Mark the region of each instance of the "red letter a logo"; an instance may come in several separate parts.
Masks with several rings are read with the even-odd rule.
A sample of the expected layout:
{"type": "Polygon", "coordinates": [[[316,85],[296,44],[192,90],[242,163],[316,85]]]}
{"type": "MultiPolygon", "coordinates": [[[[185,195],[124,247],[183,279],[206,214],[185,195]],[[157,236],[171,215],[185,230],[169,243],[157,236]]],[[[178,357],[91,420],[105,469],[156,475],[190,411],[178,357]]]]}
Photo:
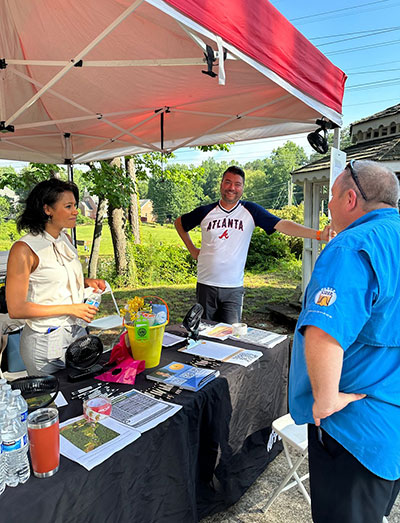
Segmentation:
{"type": "Polygon", "coordinates": [[[221,236],[219,236],[219,239],[223,239],[223,238],[227,239],[229,238],[228,234],[228,230],[225,230],[221,236]]]}

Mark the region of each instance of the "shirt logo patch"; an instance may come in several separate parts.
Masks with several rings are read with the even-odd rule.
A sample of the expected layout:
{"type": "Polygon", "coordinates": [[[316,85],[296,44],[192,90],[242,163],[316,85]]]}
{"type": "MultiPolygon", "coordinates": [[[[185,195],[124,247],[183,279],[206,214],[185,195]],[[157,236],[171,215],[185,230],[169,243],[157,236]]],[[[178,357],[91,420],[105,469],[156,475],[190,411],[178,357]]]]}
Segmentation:
{"type": "Polygon", "coordinates": [[[331,288],[327,287],[329,288],[323,288],[317,292],[317,293],[314,300],[315,304],[320,305],[318,306],[326,307],[331,306],[335,302],[337,297],[335,289],[331,288]]]}
{"type": "Polygon", "coordinates": [[[229,230],[225,230],[219,237],[219,239],[227,239],[229,238],[228,231],[229,230]]]}

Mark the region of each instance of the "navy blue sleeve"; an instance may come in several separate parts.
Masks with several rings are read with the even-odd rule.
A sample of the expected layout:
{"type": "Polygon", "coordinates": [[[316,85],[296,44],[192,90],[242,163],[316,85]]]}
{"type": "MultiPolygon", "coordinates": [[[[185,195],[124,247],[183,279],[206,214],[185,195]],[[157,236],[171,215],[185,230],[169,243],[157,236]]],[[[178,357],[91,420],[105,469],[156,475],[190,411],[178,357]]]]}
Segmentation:
{"type": "Polygon", "coordinates": [[[204,218],[218,203],[213,203],[207,205],[198,207],[192,211],[181,216],[181,222],[183,229],[187,232],[191,230],[195,227],[199,225],[204,218]]]}
{"type": "Polygon", "coordinates": [[[242,201],[243,206],[248,210],[254,219],[255,225],[260,227],[268,234],[275,232],[275,225],[282,219],[269,212],[261,206],[253,202],[242,201]]]}

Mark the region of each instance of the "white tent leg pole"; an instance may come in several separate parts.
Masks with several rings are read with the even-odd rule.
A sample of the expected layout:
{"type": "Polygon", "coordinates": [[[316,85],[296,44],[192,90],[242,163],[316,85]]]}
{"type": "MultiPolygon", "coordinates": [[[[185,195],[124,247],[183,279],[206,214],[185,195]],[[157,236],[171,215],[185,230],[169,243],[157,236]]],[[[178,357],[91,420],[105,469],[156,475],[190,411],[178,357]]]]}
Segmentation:
{"type": "Polygon", "coordinates": [[[333,143],[333,147],[337,148],[335,149],[340,149],[340,128],[335,128],[334,130],[333,143]]]}
{"type": "Polygon", "coordinates": [[[7,120],[6,125],[8,125],[15,121],[21,114],[38,100],[43,94],[63,77],[78,62],[100,42],[116,27],[132,13],[144,0],[137,0],[129,7],[115,20],[93,40],[90,44],[71,60],[71,62],[60,71],[46,84],[27,102],[19,109],[7,120]]]}

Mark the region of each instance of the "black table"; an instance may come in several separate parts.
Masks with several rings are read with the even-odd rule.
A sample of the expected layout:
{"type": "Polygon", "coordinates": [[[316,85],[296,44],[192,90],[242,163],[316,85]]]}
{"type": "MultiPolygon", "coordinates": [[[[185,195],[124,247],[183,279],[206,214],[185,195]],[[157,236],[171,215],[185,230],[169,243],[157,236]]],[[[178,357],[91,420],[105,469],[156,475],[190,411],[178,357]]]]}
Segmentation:
{"type": "MultiPolygon", "coordinates": [[[[263,352],[263,357],[247,368],[237,365],[225,363],[220,366],[221,376],[196,393],[185,391],[175,398],[183,407],[177,414],[155,428],[145,433],[136,441],[90,471],[62,456],[59,470],[55,476],[46,479],[30,478],[26,484],[7,489],[0,498],[0,523],[35,522],[42,523],[197,523],[201,518],[225,509],[237,501],[281,450],[281,444],[270,437],[272,421],[287,412],[287,390],[289,339],[270,349],[247,345],[263,352]]],[[[63,393],[70,405],[60,408],[60,422],[82,413],[81,400],[70,401],[70,392],[85,386],[88,382],[68,383],[65,372],[58,373],[63,393]]],[[[161,365],[174,360],[189,363],[192,357],[172,349],[163,349],[161,365]]],[[[154,383],[145,379],[144,373],[136,379],[135,389],[144,390],[154,383]]],[[[228,340],[230,344],[246,347],[237,341],[228,340]]],[[[121,391],[131,387],[121,385],[121,391]]]]}

